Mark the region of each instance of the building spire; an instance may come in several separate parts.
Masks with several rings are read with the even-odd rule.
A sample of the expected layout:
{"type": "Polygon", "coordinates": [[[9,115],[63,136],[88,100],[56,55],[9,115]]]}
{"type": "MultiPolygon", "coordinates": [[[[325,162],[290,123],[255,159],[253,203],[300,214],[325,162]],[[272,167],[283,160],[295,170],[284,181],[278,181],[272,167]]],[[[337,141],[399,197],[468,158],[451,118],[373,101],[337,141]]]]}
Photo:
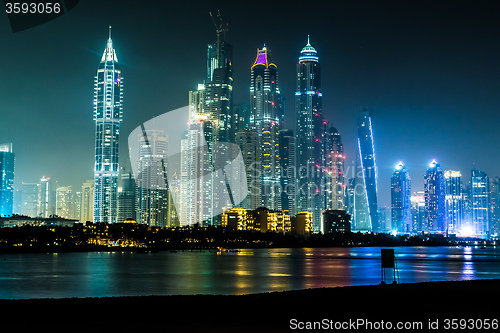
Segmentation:
{"type": "Polygon", "coordinates": [[[111,33],[112,27],[110,24],[109,29],[109,35],[108,39],[111,39],[111,33]]]}
{"type": "Polygon", "coordinates": [[[310,37],[308,34],[307,45],[307,46],[311,46],[310,43],[310,37]]]}

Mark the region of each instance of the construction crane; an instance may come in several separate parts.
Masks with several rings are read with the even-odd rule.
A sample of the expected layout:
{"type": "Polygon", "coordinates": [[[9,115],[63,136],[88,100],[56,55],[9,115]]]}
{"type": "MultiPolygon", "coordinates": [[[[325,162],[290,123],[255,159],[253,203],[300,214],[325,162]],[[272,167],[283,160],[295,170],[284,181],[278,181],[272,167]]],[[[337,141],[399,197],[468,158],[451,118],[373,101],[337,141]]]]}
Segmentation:
{"type": "Polygon", "coordinates": [[[214,24],[216,31],[217,38],[216,45],[218,67],[220,67],[223,65],[221,64],[222,60],[220,54],[221,42],[225,40],[225,34],[228,30],[228,24],[223,22],[220,12],[220,10],[217,10],[217,15],[218,25],[212,13],[213,12],[209,12],[211,18],[214,24]],[[222,39],[221,41],[221,34],[222,33],[223,34],[222,39]]]}

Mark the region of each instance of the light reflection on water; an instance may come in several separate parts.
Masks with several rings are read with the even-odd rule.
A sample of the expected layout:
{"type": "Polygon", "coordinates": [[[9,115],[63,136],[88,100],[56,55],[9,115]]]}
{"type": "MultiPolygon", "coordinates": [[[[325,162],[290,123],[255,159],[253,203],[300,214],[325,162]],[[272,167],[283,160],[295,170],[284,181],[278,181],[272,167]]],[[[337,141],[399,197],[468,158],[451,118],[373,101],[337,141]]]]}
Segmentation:
{"type": "MultiPolygon", "coordinates": [[[[130,252],[101,252],[45,254],[0,254],[0,298],[90,297],[140,295],[197,294],[240,294],[299,289],[356,285],[377,284],[381,282],[380,247],[362,247],[356,248],[248,249],[243,249],[238,253],[225,253],[221,255],[207,252],[165,252],[145,254],[130,252]]],[[[395,250],[399,281],[403,283],[428,281],[500,278],[500,248],[442,247],[397,247],[395,250]]],[[[390,270],[386,275],[392,283],[393,274],[390,270]]]]}

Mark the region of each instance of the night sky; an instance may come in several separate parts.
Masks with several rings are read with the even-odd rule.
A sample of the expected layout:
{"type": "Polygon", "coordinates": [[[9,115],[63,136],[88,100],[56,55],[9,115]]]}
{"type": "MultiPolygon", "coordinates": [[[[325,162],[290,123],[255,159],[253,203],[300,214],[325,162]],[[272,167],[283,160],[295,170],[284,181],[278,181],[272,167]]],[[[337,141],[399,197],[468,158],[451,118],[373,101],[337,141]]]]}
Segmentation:
{"type": "Polygon", "coordinates": [[[16,157],[15,183],[36,182],[43,176],[57,180],[59,186],[73,185],[76,191],[86,179],[93,179],[94,146],[93,95],[93,79],[108,37],[108,26],[112,25],[112,36],[124,79],[124,119],[121,125],[121,162],[128,161],[127,138],[133,129],[151,118],[188,104],[188,90],[195,90],[206,76],[206,45],[215,41],[216,33],[208,12],[219,9],[225,22],[229,23],[227,39],[234,47],[234,104],[249,103],[250,67],[255,59],[257,49],[265,43],[278,67],[280,89],[286,100],[286,127],[295,128],[294,105],[296,62],[308,35],[320,58],[322,72],[323,114],[341,133],[349,168],[354,165],[356,142],[356,112],[366,105],[373,113],[375,151],[378,168],[379,206],[390,205],[390,177],[396,164],[401,161],[407,166],[412,180],[412,191],[423,190],[423,175],[428,164],[435,158],[444,169],[461,170],[464,182],[469,182],[471,169],[474,165],[491,177],[500,176],[500,11],[493,1],[295,1],[226,1],[168,1],[83,0],[72,10],[58,19],[28,30],[12,33],[6,14],[0,12],[0,38],[2,45],[0,56],[0,111],[2,122],[0,143],[12,142],[16,157]]]}

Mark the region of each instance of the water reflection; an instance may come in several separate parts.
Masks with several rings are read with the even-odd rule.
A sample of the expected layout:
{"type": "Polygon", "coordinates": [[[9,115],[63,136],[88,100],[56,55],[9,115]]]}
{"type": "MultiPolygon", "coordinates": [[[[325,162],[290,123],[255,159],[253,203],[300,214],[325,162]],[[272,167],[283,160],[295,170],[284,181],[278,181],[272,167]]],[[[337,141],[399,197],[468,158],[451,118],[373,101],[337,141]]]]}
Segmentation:
{"type": "MultiPolygon", "coordinates": [[[[381,280],[380,248],[376,247],[359,248],[245,249],[238,253],[225,253],[221,255],[207,252],[165,252],[145,254],[126,252],[71,253],[51,254],[18,254],[2,255],[6,259],[0,262],[0,298],[69,297],[92,297],[134,295],[197,294],[240,294],[299,289],[371,284],[378,284],[381,280]]],[[[500,248],[410,247],[395,248],[399,279],[403,283],[444,280],[463,280],[487,278],[500,278],[500,248]]],[[[386,275],[392,278],[392,271],[386,275]]]]}

